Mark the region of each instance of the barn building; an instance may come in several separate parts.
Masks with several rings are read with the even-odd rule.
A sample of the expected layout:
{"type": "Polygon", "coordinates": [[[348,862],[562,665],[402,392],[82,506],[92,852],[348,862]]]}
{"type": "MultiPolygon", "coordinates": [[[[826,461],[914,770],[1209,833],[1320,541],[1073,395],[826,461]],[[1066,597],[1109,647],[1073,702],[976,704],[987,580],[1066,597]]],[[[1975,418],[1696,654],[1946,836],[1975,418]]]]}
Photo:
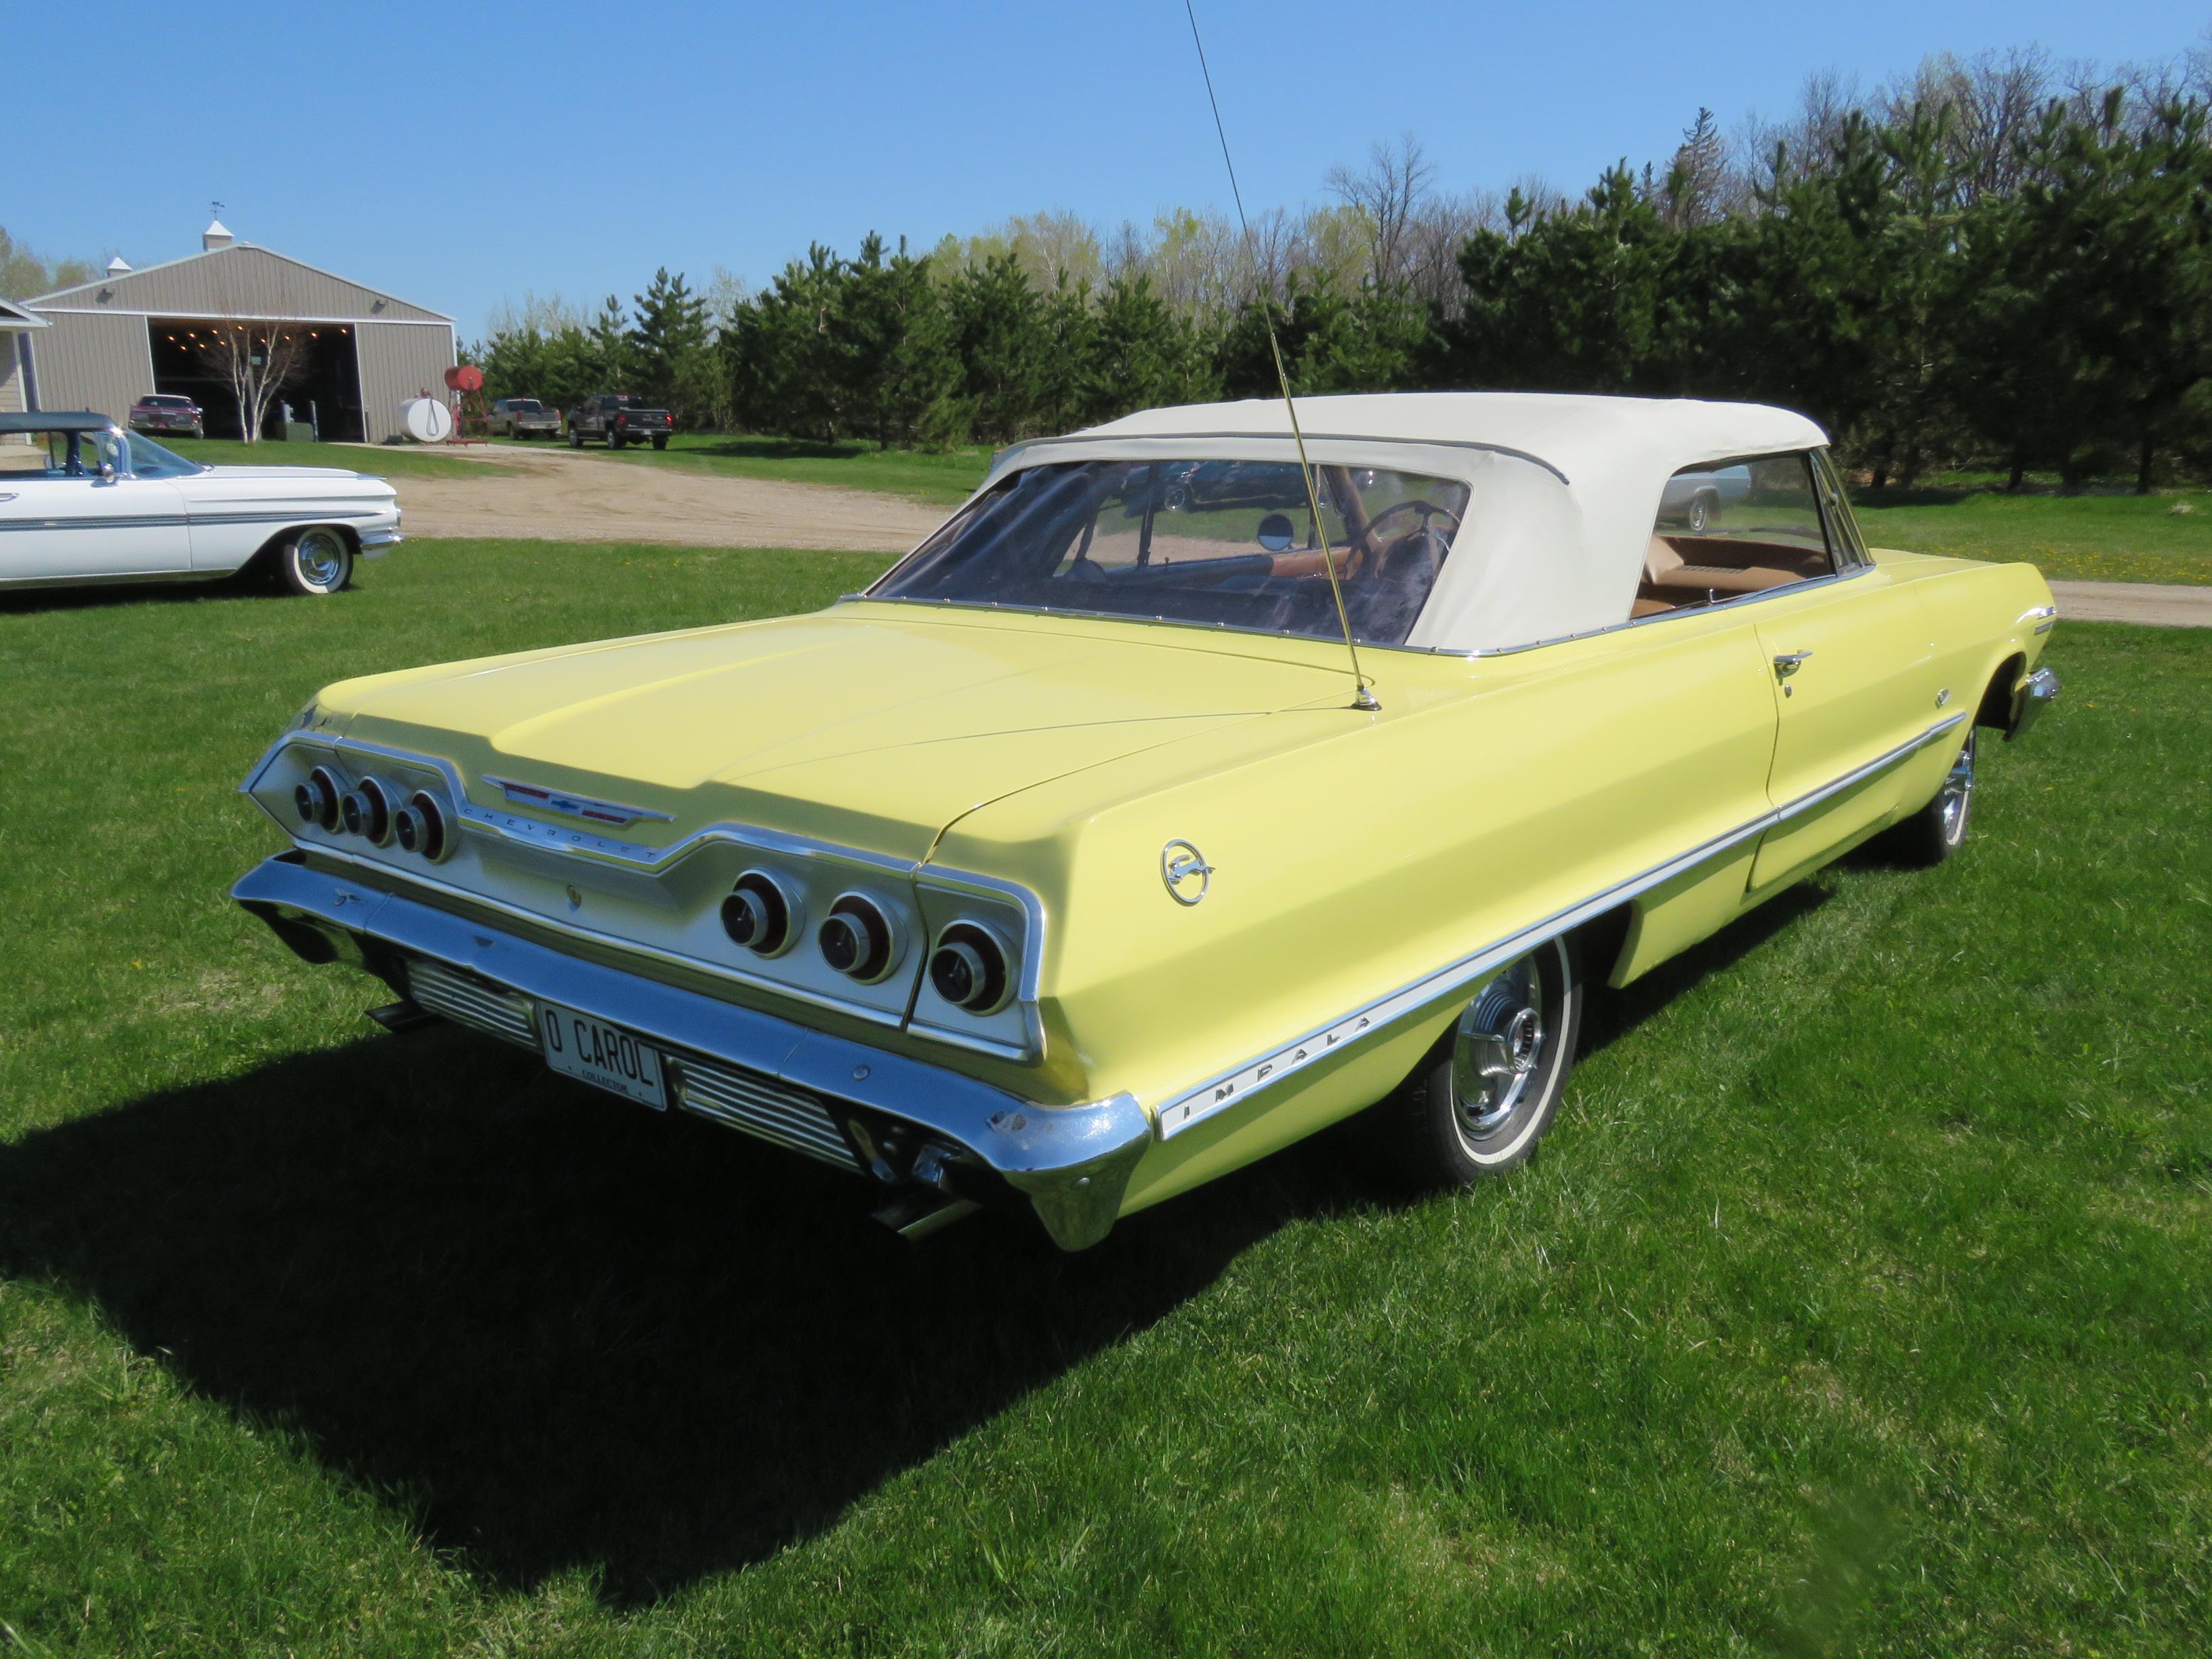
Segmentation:
{"type": "MultiPolygon", "coordinates": [[[[209,224],[198,254],[134,270],[118,258],[100,279],[0,307],[0,339],[13,374],[0,374],[0,409],[92,410],[121,419],[137,398],[154,392],[189,395],[204,409],[209,436],[240,435],[238,404],[228,381],[198,347],[210,321],[239,319],[295,326],[308,335],[307,353],[281,395],[297,422],[312,422],[323,440],[380,441],[402,433],[398,404],[424,391],[442,394],[444,372],[457,361],[453,319],[235,238],[219,221],[209,224]]],[[[281,410],[272,403],[263,435],[278,437],[281,410]]]]}

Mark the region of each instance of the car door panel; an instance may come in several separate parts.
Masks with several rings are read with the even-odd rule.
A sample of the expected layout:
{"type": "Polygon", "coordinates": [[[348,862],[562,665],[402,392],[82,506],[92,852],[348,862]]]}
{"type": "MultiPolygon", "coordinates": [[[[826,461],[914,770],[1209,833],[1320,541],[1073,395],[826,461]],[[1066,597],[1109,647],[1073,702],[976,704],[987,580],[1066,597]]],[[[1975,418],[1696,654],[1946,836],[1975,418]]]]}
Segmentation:
{"type": "Polygon", "coordinates": [[[183,573],[191,567],[190,547],[181,496],[173,484],[159,480],[41,477],[7,480],[5,491],[15,498],[0,502],[0,581],[60,580],[183,573]]]}
{"type": "Polygon", "coordinates": [[[1757,605],[1759,639],[1771,668],[1778,732],[1769,788],[1774,807],[1787,815],[1764,838],[1751,876],[1754,890],[1793,878],[1843,849],[1864,830],[1890,818],[1899,802],[1899,768],[1890,765],[1820,799],[1808,799],[1911,744],[1943,717],[1936,702],[1939,672],[1921,604],[1911,584],[1895,582],[1877,568],[1795,592],[1781,592],[1757,605]]]}

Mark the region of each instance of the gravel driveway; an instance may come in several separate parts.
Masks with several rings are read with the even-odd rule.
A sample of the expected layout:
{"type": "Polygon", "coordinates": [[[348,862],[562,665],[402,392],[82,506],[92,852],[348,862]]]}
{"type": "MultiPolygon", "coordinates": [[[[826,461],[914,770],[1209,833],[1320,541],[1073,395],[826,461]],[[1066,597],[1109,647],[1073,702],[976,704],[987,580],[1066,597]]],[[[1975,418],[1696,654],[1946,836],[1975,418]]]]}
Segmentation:
{"type": "Polygon", "coordinates": [[[456,447],[451,454],[516,470],[476,478],[395,477],[408,535],[431,538],[495,537],[568,541],[619,541],[731,547],[782,547],[904,553],[937,527],[949,512],[893,495],[836,487],[738,478],[686,466],[633,463],[562,447],[507,445],[492,448],[456,447]]]}

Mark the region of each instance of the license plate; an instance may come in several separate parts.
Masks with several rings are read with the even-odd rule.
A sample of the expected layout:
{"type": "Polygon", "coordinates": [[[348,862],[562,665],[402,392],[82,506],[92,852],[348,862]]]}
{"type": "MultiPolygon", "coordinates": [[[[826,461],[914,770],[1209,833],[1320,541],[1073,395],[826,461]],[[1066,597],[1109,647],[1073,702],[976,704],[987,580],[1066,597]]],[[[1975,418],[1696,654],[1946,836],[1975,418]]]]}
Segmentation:
{"type": "Polygon", "coordinates": [[[624,1029],[559,1004],[539,1003],[538,1013],[542,1049],[551,1069],[664,1111],[668,1105],[662,1058],[655,1048],[624,1029]]]}

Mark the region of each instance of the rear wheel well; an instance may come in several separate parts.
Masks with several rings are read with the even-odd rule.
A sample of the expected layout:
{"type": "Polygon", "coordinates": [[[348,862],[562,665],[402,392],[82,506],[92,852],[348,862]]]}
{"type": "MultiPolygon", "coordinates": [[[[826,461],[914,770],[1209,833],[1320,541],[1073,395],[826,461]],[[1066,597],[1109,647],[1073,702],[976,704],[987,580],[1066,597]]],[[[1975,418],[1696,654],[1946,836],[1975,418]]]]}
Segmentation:
{"type": "Polygon", "coordinates": [[[2012,720],[2014,689],[2026,669],[2026,657],[2015,652],[1999,665],[1984,692],[1972,724],[2002,731],[2009,728],[2012,720]]]}
{"type": "Polygon", "coordinates": [[[1631,903],[1623,903],[1572,930],[1579,970],[1585,984],[1609,984],[1626,947],[1633,910],[1631,903]]]}

